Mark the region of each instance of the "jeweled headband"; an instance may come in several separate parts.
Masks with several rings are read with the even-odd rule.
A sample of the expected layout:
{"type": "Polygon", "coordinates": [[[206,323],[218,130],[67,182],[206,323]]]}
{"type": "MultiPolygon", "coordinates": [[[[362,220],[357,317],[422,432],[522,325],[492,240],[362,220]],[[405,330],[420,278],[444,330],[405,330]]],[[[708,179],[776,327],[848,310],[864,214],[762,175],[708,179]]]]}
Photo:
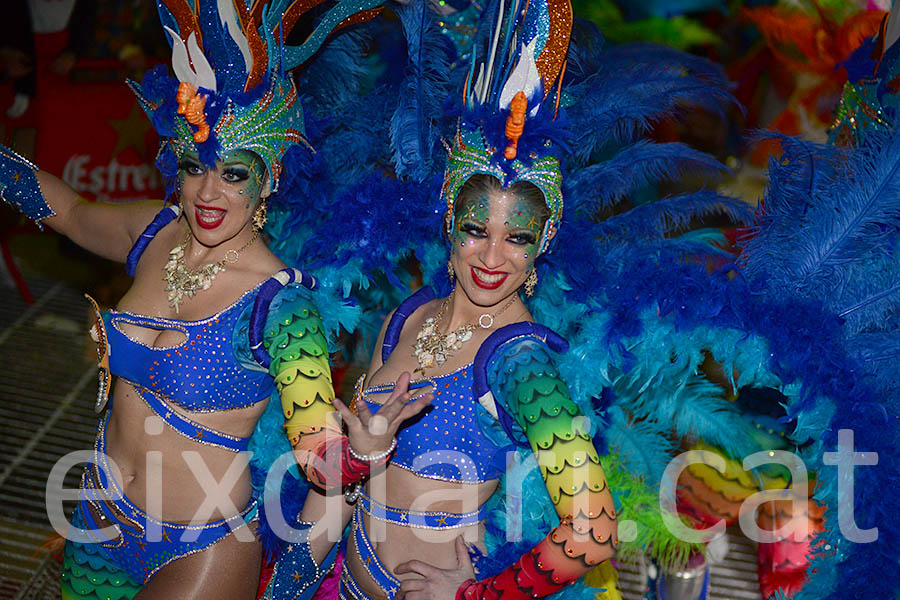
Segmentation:
{"type": "Polygon", "coordinates": [[[573,17],[569,0],[512,0],[509,6],[501,6],[498,14],[488,16],[493,19],[490,38],[473,51],[472,63],[464,92],[464,109],[456,133],[449,147],[442,192],[452,227],[454,223],[453,206],[461,187],[475,174],[493,175],[506,188],[520,181],[530,182],[542,191],[550,214],[542,234],[539,252],[545,252],[562,216],[563,204],[561,168],[556,149],[546,134],[553,129],[552,123],[556,118],[566,53],[571,33],[573,17]]]}
{"type": "Polygon", "coordinates": [[[164,67],[158,67],[147,73],[141,84],[128,82],[163,141],[157,163],[163,174],[171,178],[177,173],[177,161],[185,151],[196,151],[204,164],[211,165],[229,151],[240,149],[252,151],[262,158],[271,177],[273,193],[278,189],[282,157],[292,146],[306,144],[302,111],[295,86],[289,72],[309,59],[335,29],[371,18],[383,0],[340,0],[321,17],[313,32],[301,46],[286,46],[283,42],[303,14],[320,3],[301,0],[274,0],[268,3],[261,0],[157,0],[158,8],[163,27],[172,45],[172,66],[176,79],[171,78],[164,67]]]}
{"type": "Polygon", "coordinates": [[[551,230],[559,225],[563,211],[562,179],[559,160],[550,153],[540,156],[534,152],[524,160],[517,157],[511,160],[495,156],[498,152],[495,147],[488,146],[480,128],[471,128],[461,124],[449,149],[442,191],[442,197],[446,204],[452,228],[454,224],[454,204],[461,188],[472,175],[481,174],[495,176],[505,189],[520,181],[527,181],[541,190],[550,212],[542,234],[539,252],[544,252],[549,244],[551,230]]]}

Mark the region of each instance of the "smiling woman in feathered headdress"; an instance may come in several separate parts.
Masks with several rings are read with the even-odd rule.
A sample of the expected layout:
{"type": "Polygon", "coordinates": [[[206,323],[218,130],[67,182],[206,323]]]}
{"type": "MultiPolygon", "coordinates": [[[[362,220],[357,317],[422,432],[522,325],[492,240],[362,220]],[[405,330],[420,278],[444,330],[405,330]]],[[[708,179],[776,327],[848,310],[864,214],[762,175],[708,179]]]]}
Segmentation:
{"type": "MultiPolygon", "coordinates": [[[[315,3],[281,0],[270,2],[161,0],[157,7],[171,46],[174,79],[163,65],[148,73],[141,84],[129,83],[162,139],[157,162],[167,181],[167,200],[120,205],[87,202],[56,178],[6,148],[0,148],[0,192],[6,201],[101,256],[125,263],[135,282],[115,310],[99,311],[92,332],[99,346],[101,373],[96,409],[102,414],[94,454],[82,479],[81,498],[68,531],[62,580],[63,598],[168,598],[179,597],[254,598],[258,586],[260,546],[252,527],[259,509],[245,450],[270,396],[278,389],[288,408],[269,436],[287,443],[281,425],[286,418],[289,435],[297,436],[292,402],[315,409],[333,398],[325,335],[314,296],[315,279],[285,266],[260,240],[268,200],[275,198],[285,174],[295,179],[306,148],[303,115],[291,70],[308,61],[335,29],[370,17],[377,2],[340,0],[321,13],[310,36],[298,47],[283,43],[297,22],[315,3]]],[[[369,465],[363,463],[354,473],[358,478],[369,465]]]]}

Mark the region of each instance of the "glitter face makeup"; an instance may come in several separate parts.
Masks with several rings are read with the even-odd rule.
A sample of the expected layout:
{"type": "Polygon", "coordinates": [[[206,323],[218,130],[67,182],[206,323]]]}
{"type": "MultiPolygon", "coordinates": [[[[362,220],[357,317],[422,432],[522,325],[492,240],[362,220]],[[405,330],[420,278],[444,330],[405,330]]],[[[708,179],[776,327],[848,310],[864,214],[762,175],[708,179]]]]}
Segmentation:
{"type": "Polygon", "coordinates": [[[179,162],[179,181],[181,188],[182,208],[195,236],[204,245],[213,246],[237,235],[250,223],[257,200],[268,195],[265,163],[253,153],[243,149],[225,153],[223,160],[217,162],[215,168],[209,168],[201,163],[196,153],[185,152],[179,162]]]}
{"type": "Polygon", "coordinates": [[[500,302],[518,289],[524,282],[536,256],[543,223],[530,206],[517,194],[507,191],[485,193],[479,197],[461,200],[462,204],[457,211],[457,219],[451,235],[452,246],[451,261],[457,276],[458,285],[467,295],[472,302],[480,306],[491,306],[500,302]]]}

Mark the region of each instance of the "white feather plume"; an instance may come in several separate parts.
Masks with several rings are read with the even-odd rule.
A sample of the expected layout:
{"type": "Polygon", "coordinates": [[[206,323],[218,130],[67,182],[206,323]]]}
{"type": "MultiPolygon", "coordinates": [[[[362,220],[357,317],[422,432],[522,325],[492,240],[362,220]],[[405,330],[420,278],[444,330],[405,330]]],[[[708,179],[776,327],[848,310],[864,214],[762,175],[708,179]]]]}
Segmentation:
{"type": "Polygon", "coordinates": [[[541,77],[536,65],[534,55],[537,39],[536,37],[527,46],[523,44],[518,63],[511,73],[501,92],[499,103],[499,108],[508,109],[512,98],[520,91],[524,92],[530,106],[538,106],[533,100],[541,89],[541,77]]]}
{"type": "Polygon", "coordinates": [[[201,50],[195,33],[191,33],[186,46],[180,36],[168,27],[164,27],[172,39],[172,67],[177,79],[181,82],[187,82],[197,87],[202,87],[215,92],[216,88],[215,73],[201,50]]]}
{"type": "Polygon", "coordinates": [[[198,87],[202,87],[216,92],[216,81],[215,74],[198,43],[195,32],[190,34],[188,41],[188,49],[196,74],[196,81],[193,83],[198,87]]]}
{"type": "Polygon", "coordinates": [[[165,27],[166,32],[172,37],[172,67],[176,77],[179,82],[185,82],[194,83],[195,75],[190,65],[190,61],[187,48],[178,34],[168,27],[165,27]]]}

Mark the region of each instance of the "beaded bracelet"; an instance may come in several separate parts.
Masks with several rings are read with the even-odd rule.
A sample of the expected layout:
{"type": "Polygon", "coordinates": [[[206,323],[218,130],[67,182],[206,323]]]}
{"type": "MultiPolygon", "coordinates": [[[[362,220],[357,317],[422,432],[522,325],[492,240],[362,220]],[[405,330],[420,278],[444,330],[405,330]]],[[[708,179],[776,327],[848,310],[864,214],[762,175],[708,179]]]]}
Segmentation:
{"type": "Polygon", "coordinates": [[[348,445],[348,448],[351,455],[358,460],[371,463],[383,460],[393,453],[397,446],[397,438],[394,437],[390,446],[385,450],[376,454],[364,455],[358,453],[353,449],[352,445],[348,445]]]}
{"type": "Polygon", "coordinates": [[[359,498],[362,492],[362,483],[358,481],[351,484],[345,489],[344,494],[345,499],[348,504],[354,504],[359,498]]]}
{"type": "Polygon", "coordinates": [[[462,583],[456,592],[455,596],[455,600],[467,600],[467,590],[476,585],[477,581],[473,578],[470,578],[462,583]]]}

